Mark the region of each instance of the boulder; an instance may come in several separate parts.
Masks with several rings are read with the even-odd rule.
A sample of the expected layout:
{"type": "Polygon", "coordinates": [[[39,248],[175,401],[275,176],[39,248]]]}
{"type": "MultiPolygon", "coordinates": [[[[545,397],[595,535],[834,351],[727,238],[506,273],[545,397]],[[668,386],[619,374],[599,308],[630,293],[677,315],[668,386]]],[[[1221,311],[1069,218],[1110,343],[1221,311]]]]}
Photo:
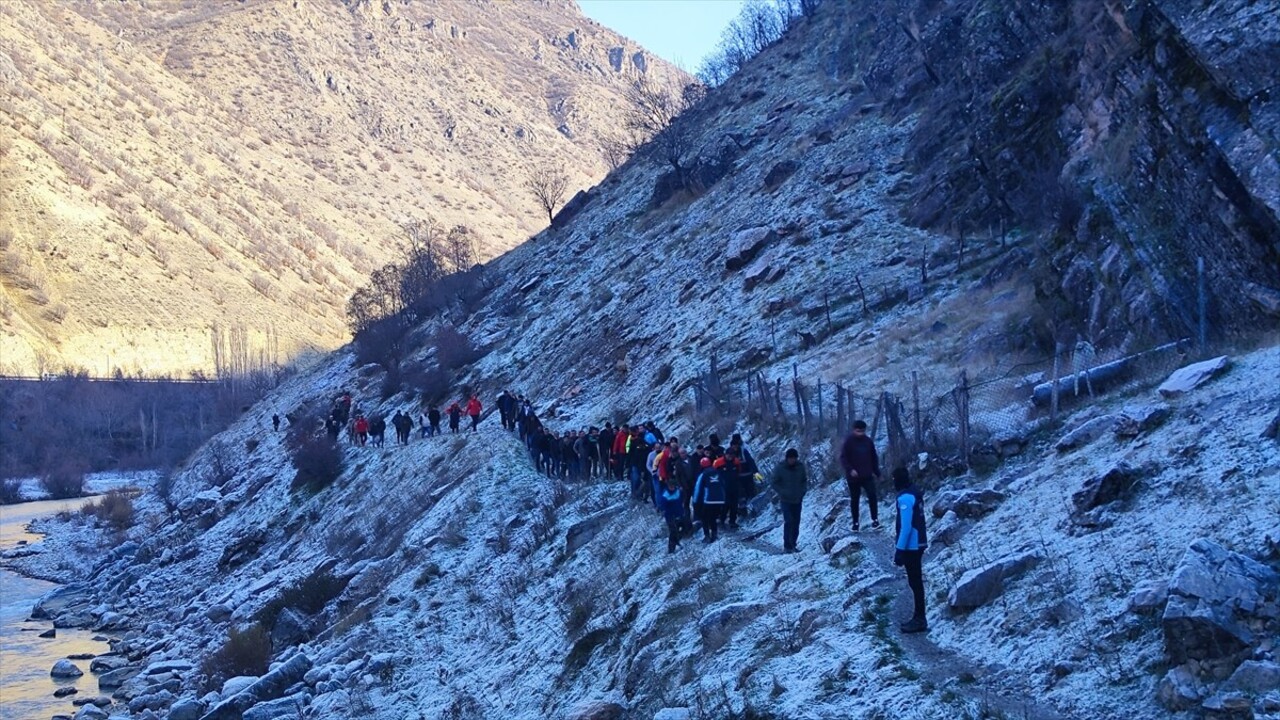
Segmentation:
{"type": "Polygon", "coordinates": [[[306,695],[295,695],[280,698],[255,705],[244,712],[241,720],[294,720],[301,717],[301,709],[306,705],[306,695]]]}
{"type": "Polygon", "coordinates": [[[1226,355],[1190,365],[1175,371],[1158,389],[1159,394],[1166,398],[1172,398],[1180,396],[1206,383],[1229,366],[1230,360],[1226,355]]]}
{"type": "Polygon", "coordinates": [[[225,604],[216,604],[209,607],[205,612],[205,617],[212,622],[219,623],[227,622],[232,618],[233,609],[225,604]]]}
{"type": "Polygon", "coordinates": [[[957,517],[963,519],[978,519],[994,511],[999,504],[1005,500],[1007,496],[1003,493],[990,489],[974,490],[948,491],[940,493],[932,506],[932,512],[935,518],[942,518],[949,512],[954,512],[957,517]]]}
{"type": "Polygon", "coordinates": [[[77,678],[84,674],[82,670],[72,662],[66,659],[59,659],[53,666],[50,672],[51,677],[60,679],[77,678]]]}
{"type": "Polygon", "coordinates": [[[688,708],[663,708],[655,713],[653,720],[692,720],[692,711],[688,708]]]}
{"type": "Polygon", "coordinates": [[[594,701],[588,701],[580,704],[571,709],[566,716],[566,720],[622,720],[625,716],[626,708],[616,702],[594,701]]]}
{"type": "Polygon", "coordinates": [[[578,549],[594,538],[601,529],[609,525],[613,518],[625,511],[629,505],[625,503],[620,503],[590,516],[570,526],[566,532],[566,554],[571,555],[578,549]]]}
{"type": "Polygon", "coordinates": [[[1129,611],[1138,614],[1154,614],[1162,611],[1168,599],[1168,583],[1164,581],[1151,581],[1136,588],[1130,597],[1127,606],[1129,611]]]}
{"type": "Polygon", "coordinates": [[[1268,661],[1247,660],[1237,667],[1224,686],[1224,689],[1244,692],[1255,696],[1265,694],[1280,689],[1280,664],[1268,661]]]}
{"type": "Polygon", "coordinates": [[[1212,661],[1246,655],[1254,640],[1249,624],[1261,615],[1274,615],[1280,587],[1280,574],[1259,562],[1228,550],[1210,540],[1201,538],[1191,544],[1175,570],[1169,586],[1169,597],[1162,619],[1166,650],[1173,661],[1180,664],[1189,660],[1212,661]]]}
{"type": "Polygon", "coordinates": [[[245,711],[252,707],[280,697],[295,684],[301,682],[306,673],[313,666],[310,660],[304,653],[297,653],[273,669],[237,694],[231,696],[216,705],[203,716],[201,720],[240,720],[245,711]]]}
{"type": "Polygon", "coordinates": [[[41,597],[36,603],[32,610],[30,617],[36,620],[53,620],[64,615],[85,616],[92,605],[89,588],[78,584],[70,584],[58,588],[41,597]]]}
{"type": "Polygon", "coordinates": [[[37,638],[46,639],[53,639],[57,637],[57,630],[52,628],[40,633],[37,638]]]}
{"type": "Polygon", "coordinates": [[[744,275],[743,288],[744,292],[750,292],[764,281],[771,270],[771,266],[766,264],[755,268],[744,275]]]}
{"type": "Polygon", "coordinates": [[[796,161],[790,160],[786,160],[775,164],[766,175],[763,181],[763,187],[766,192],[771,192],[776,189],[799,169],[799,165],[796,161]]]}
{"type": "Polygon", "coordinates": [[[1021,575],[1040,560],[1039,554],[1034,552],[1025,552],[1006,557],[979,568],[967,571],[948,594],[948,606],[954,611],[968,611],[984,605],[1000,595],[1003,590],[1005,581],[1021,575]]]}
{"type": "Polygon", "coordinates": [[[122,668],[130,664],[127,658],[116,654],[107,654],[95,657],[90,664],[90,671],[96,674],[103,673],[122,668]]]}
{"type": "Polygon", "coordinates": [[[954,545],[970,524],[960,519],[954,511],[949,511],[928,531],[929,540],[932,544],[946,546],[954,545]]]}
{"type": "Polygon", "coordinates": [[[106,720],[110,717],[107,712],[94,705],[85,705],[73,716],[73,720],[106,720]]]}
{"type": "Polygon", "coordinates": [[[203,705],[200,701],[193,698],[187,698],[174,703],[170,709],[166,720],[198,720],[203,710],[203,705]]]}
{"type": "Polygon", "coordinates": [[[161,690],[157,692],[140,695],[134,698],[129,702],[128,706],[131,713],[138,714],[145,710],[158,711],[171,705],[175,699],[173,694],[167,690],[161,690]]]}
{"type": "Polygon", "coordinates": [[[1085,482],[1081,489],[1072,495],[1072,501],[1077,513],[1083,513],[1093,509],[1128,497],[1130,490],[1143,473],[1125,464],[1119,464],[1100,476],[1093,476],[1085,482]]]}
{"type": "Polygon", "coordinates": [[[307,641],[311,635],[311,620],[301,612],[293,608],[284,608],[279,612],[270,632],[272,647],[280,649],[297,645],[307,641]]]}
{"type": "Polygon", "coordinates": [[[78,689],[72,686],[66,686],[56,689],[53,694],[55,698],[61,698],[76,694],[78,693],[78,689]]]}
{"type": "Polygon", "coordinates": [[[1157,701],[1165,708],[1174,711],[1180,711],[1188,709],[1200,703],[1205,696],[1205,688],[1186,665],[1180,665],[1169,670],[1160,681],[1157,687],[1157,701]]]}
{"type": "Polygon", "coordinates": [[[229,698],[242,692],[260,679],[256,676],[237,676],[227,680],[222,684],[221,695],[224,698],[229,698]]]}
{"type": "Polygon", "coordinates": [[[131,679],[140,673],[141,667],[134,665],[126,665],[126,666],[101,674],[98,678],[99,691],[105,693],[120,688],[131,679]]]}
{"type": "Polygon", "coordinates": [[[766,227],[756,227],[737,232],[731,240],[726,251],[725,267],[729,272],[737,271],[749,264],[764,247],[777,238],[776,232],[766,227]]]}
{"type": "Polygon", "coordinates": [[[1105,433],[1113,428],[1119,420],[1119,416],[1108,414],[1088,420],[1068,431],[1059,441],[1056,446],[1057,452],[1065,452],[1085,446],[1095,441],[1105,433]]]}

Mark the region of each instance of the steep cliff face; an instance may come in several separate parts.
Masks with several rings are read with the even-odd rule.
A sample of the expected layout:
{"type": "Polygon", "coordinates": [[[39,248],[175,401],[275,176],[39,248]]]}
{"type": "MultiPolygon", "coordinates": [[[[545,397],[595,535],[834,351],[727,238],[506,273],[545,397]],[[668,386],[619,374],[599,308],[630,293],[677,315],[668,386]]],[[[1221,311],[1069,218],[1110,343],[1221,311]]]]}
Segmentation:
{"type": "Polygon", "coordinates": [[[1037,280],[1043,299],[1054,303],[1095,342],[1131,344],[1155,336],[1192,333],[1196,323],[1196,259],[1204,257],[1212,293],[1211,319],[1219,333],[1248,325],[1261,309],[1243,289],[1249,283],[1276,285],[1280,267],[1280,145],[1277,141],[1277,19],[1273,9],[1247,2],[1098,3],[975,3],[958,6],[929,2],[882,11],[875,36],[897,39],[898,49],[879,45],[896,77],[868,79],[868,86],[906,111],[923,113],[909,157],[918,174],[908,215],[915,222],[952,233],[1015,226],[1044,236],[1037,280]]]}

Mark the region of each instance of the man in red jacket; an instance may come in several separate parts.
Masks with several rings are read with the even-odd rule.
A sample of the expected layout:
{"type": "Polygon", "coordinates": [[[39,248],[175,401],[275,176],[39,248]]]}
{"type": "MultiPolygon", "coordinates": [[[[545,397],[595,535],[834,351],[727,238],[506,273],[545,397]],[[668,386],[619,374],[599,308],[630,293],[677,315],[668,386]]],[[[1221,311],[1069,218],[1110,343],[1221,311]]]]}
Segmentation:
{"type": "Polygon", "coordinates": [[[478,422],[479,422],[482,409],[481,403],[476,395],[473,395],[467,403],[466,412],[470,416],[472,425],[471,426],[472,432],[477,432],[478,422]]]}

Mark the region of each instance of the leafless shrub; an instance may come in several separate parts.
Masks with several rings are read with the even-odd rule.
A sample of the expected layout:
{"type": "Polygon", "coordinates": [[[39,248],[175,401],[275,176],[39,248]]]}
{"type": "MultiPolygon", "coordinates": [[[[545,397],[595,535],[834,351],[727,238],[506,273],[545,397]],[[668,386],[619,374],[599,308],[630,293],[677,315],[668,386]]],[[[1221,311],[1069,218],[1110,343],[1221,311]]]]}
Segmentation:
{"type": "Polygon", "coordinates": [[[540,206],[547,213],[549,222],[554,221],[554,211],[564,201],[569,185],[569,178],[562,168],[547,164],[531,169],[526,178],[526,186],[540,206]]]}
{"type": "Polygon", "coordinates": [[[134,509],[132,499],[128,493],[120,490],[111,490],[98,501],[89,503],[82,507],[81,511],[83,515],[93,517],[105,523],[113,530],[121,533],[134,525],[134,509]]]}
{"type": "Polygon", "coordinates": [[[82,468],[70,461],[65,461],[51,468],[41,477],[41,484],[53,499],[62,499],[79,497],[83,495],[84,473],[82,468]]]}
{"type": "Polygon", "coordinates": [[[266,628],[258,622],[245,629],[229,628],[227,640],[221,648],[206,658],[201,664],[201,670],[205,678],[205,691],[219,689],[224,681],[232,677],[245,676],[260,676],[266,674],[272,651],[270,636],[266,628]]]}

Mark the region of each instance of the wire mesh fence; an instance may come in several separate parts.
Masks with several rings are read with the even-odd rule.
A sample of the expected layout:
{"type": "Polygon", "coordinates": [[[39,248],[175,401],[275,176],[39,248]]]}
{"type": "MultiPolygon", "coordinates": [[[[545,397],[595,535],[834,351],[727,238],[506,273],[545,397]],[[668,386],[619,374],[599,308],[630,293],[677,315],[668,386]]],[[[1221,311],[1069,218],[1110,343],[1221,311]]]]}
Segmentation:
{"type": "Polygon", "coordinates": [[[868,394],[863,384],[856,391],[841,382],[806,381],[794,366],[788,377],[759,372],[730,379],[712,357],[708,370],[693,382],[694,408],[698,413],[739,417],[767,431],[802,435],[814,440],[843,437],[855,419],[867,422],[869,434],[881,449],[885,467],[911,464],[921,452],[966,466],[979,454],[1002,456],[1019,450],[1032,432],[1056,421],[1061,414],[1102,397],[1114,397],[1165,375],[1189,361],[1193,348],[1190,339],[1180,339],[1135,352],[1097,348],[1084,341],[1061,347],[1051,356],[1001,367],[990,367],[972,375],[966,370],[957,372],[954,382],[941,388],[926,386],[915,371],[868,394]]]}

